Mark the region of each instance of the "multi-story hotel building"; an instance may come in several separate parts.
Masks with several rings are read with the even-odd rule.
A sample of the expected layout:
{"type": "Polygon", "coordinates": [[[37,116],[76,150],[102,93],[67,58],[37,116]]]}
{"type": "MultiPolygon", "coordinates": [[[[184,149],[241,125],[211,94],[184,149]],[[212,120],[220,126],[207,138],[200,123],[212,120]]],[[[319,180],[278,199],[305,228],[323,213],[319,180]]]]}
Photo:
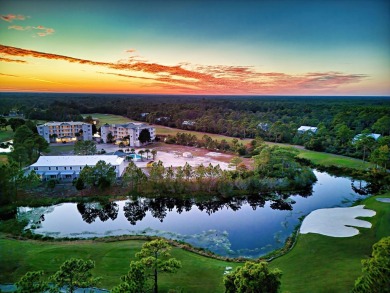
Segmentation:
{"type": "Polygon", "coordinates": [[[38,134],[42,136],[47,142],[58,142],[56,143],[64,142],[68,142],[77,141],[78,139],[85,140],[92,140],[92,125],[87,123],[81,122],[50,122],[37,126],[38,134]]]}
{"type": "Polygon", "coordinates": [[[122,140],[128,136],[129,146],[134,147],[138,147],[142,146],[141,142],[138,140],[141,131],[145,129],[149,131],[152,142],[155,138],[155,128],[146,124],[142,123],[126,123],[124,124],[106,124],[101,127],[101,137],[104,143],[107,143],[108,139],[107,138],[108,134],[111,133],[113,140],[122,140]]]}

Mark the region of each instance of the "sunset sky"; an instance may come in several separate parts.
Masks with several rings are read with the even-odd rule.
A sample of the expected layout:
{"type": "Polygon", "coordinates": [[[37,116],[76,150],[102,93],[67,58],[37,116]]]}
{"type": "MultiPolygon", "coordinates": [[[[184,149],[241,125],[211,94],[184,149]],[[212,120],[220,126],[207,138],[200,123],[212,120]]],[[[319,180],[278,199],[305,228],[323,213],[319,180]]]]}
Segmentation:
{"type": "Polygon", "coordinates": [[[0,91],[104,93],[185,94],[298,95],[390,95],[390,0],[276,0],[250,1],[196,0],[166,1],[74,0],[67,1],[45,0],[0,0],[0,91]]]}

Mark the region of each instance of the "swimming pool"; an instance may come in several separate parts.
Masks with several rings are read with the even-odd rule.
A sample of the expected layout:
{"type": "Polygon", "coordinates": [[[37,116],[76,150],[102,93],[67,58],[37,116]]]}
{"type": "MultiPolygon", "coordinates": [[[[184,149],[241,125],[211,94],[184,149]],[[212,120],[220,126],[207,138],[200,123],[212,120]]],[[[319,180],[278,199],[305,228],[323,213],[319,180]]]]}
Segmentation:
{"type": "Polygon", "coordinates": [[[142,159],[140,155],[136,154],[128,154],[127,157],[131,157],[132,160],[136,161],[140,161],[142,159]]]}

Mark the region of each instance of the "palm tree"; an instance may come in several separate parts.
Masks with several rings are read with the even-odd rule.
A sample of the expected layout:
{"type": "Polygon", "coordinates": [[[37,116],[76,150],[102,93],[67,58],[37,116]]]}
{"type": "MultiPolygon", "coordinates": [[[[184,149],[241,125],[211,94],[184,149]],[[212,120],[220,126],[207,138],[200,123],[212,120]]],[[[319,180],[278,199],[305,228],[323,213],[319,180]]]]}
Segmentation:
{"type": "Polygon", "coordinates": [[[135,153],[135,149],[133,148],[129,151],[133,154],[135,153]]]}
{"type": "Polygon", "coordinates": [[[143,154],[146,152],[144,150],[140,150],[138,153],[141,157],[141,161],[143,161],[143,154]]]}
{"type": "Polygon", "coordinates": [[[150,151],[149,149],[145,149],[145,151],[147,159],[149,159],[149,155],[150,151]]]}
{"type": "Polygon", "coordinates": [[[154,161],[157,154],[157,151],[153,149],[151,152],[151,153],[153,157],[153,159],[154,161]]]}

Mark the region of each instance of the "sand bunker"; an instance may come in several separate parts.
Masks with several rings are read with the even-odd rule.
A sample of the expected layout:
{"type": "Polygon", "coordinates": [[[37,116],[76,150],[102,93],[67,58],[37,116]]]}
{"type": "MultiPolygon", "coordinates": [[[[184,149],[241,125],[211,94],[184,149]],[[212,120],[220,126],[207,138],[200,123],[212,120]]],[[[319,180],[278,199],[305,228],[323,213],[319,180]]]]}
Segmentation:
{"type": "Polygon", "coordinates": [[[380,202],[389,203],[390,203],[390,198],[377,198],[376,200],[380,202]]]}
{"type": "Polygon", "coordinates": [[[304,220],[301,226],[300,231],[301,234],[314,233],[335,237],[351,237],[359,234],[359,230],[351,226],[367,228],[371,228],[371,223],[363,220],[356,219],[356,217],[371,217],[375,215],[375,211],[364,209],[364,205],[354,206],[356,207],[344,208],[333,208],[316,210],[310,213],[304,220]]]}

